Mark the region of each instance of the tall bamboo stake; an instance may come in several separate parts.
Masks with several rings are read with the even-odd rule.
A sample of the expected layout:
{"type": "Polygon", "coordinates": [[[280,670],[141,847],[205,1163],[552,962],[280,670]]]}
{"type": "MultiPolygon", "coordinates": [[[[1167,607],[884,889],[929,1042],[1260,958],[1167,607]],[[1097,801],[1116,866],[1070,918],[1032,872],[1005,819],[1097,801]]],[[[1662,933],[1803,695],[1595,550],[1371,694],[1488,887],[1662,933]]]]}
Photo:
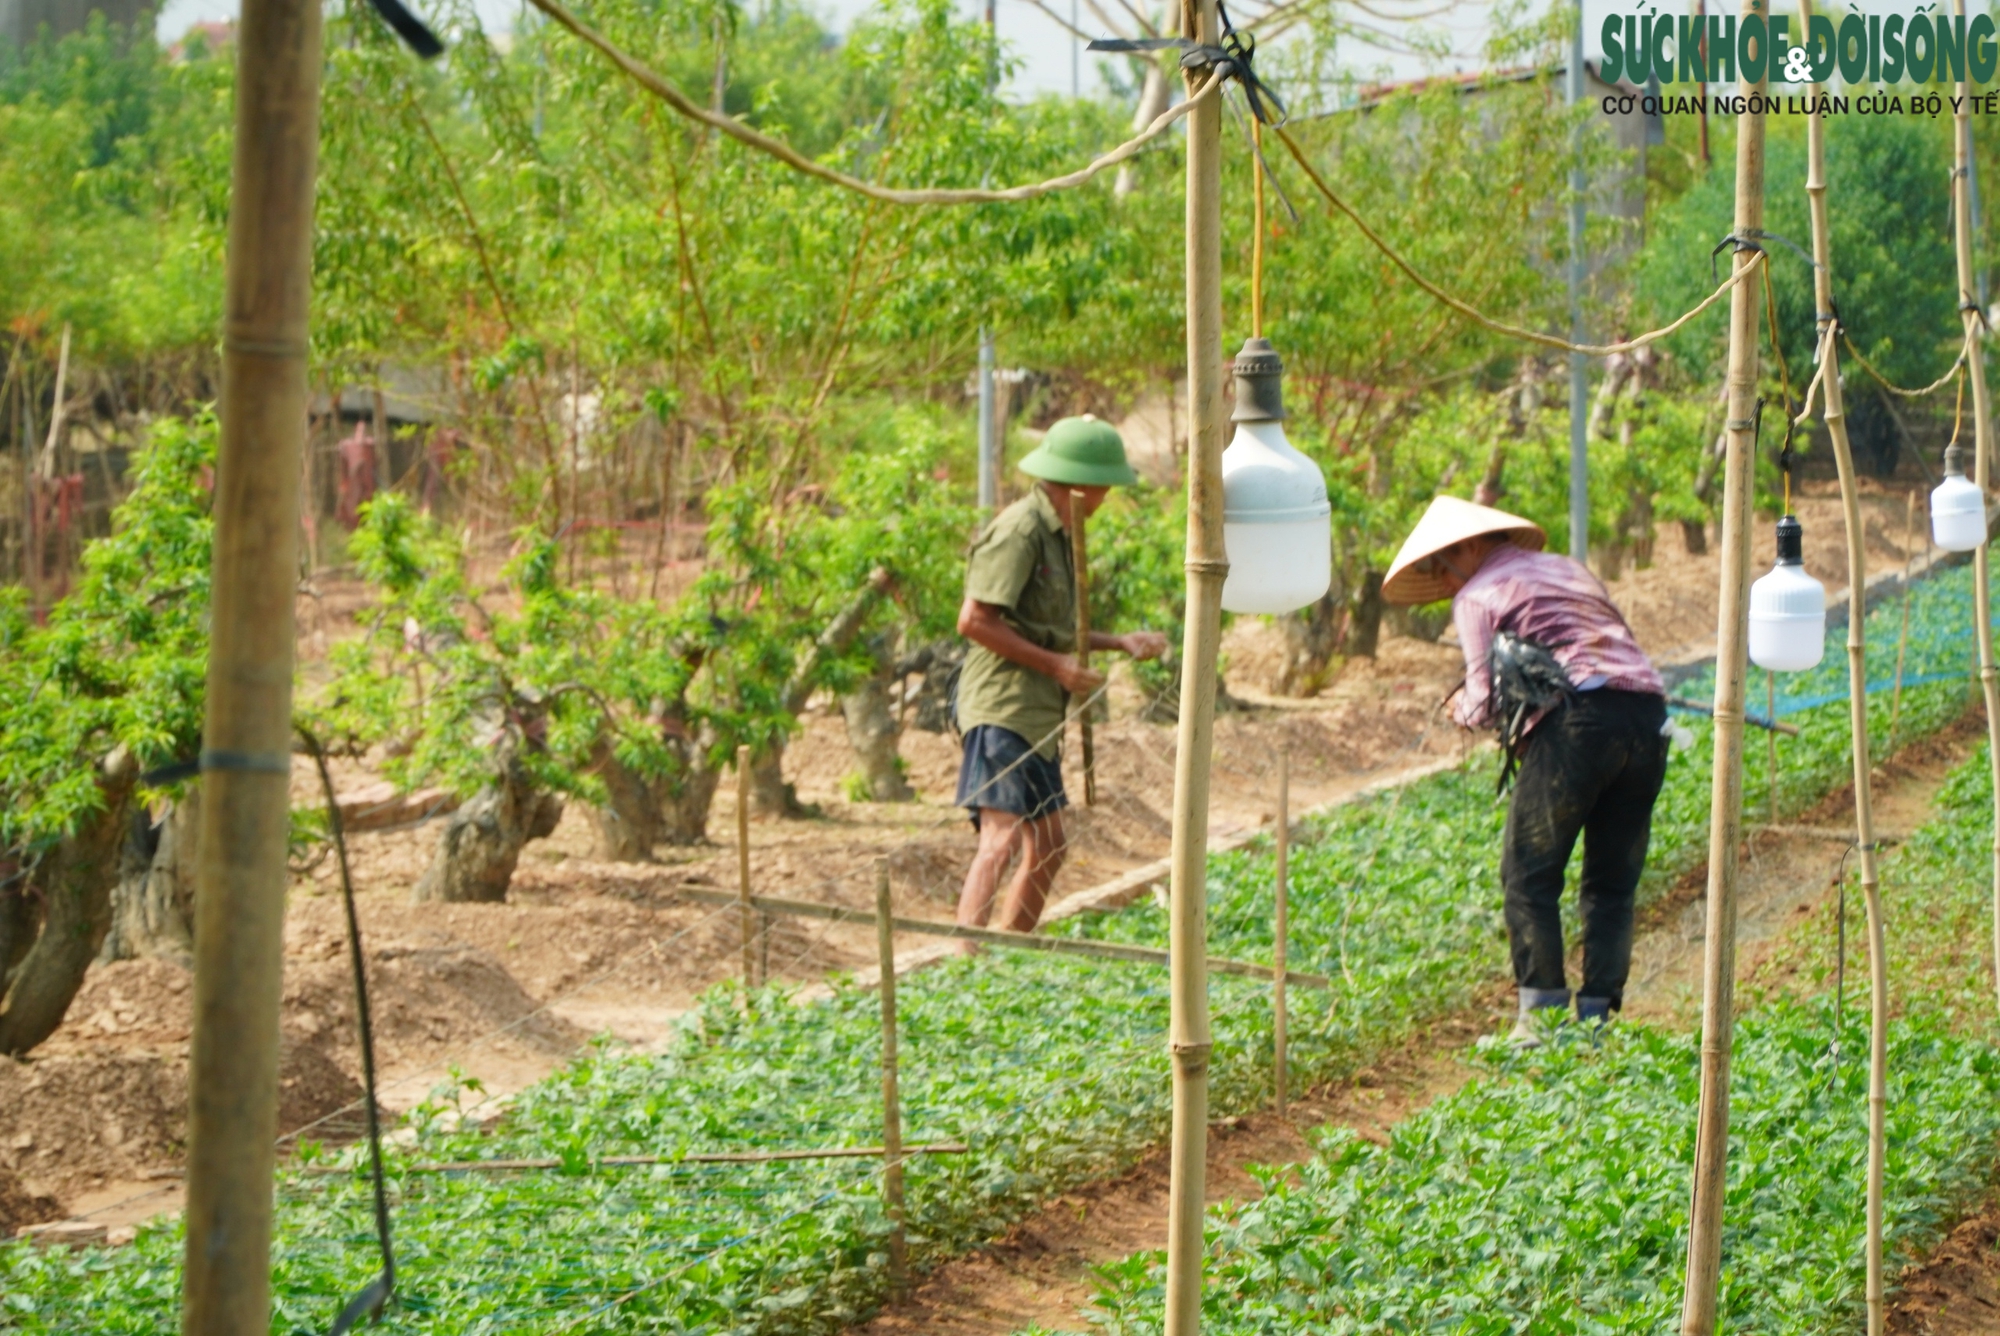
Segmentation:
{"type": "Polygon", "coordinates": [[[224,313],[220,439],[214,496],[212,612],[201,763],[205,776],[198,849],[183,1329],[190,1336],[262,1336],[269,1328],[269,1269],[286,860],[300,460],[307,415],[306,372],[322,14],[317,0],[245,0],[241,10],[224,313]]]}
{"type": "MultiPolygon", "coordinates": [[[[1808,170],[1806,186],[1809,201],[1823,392],[1823,417],[1834,451],[1841,490],[1848,557],[1849,610],[1847,636],[1854,809],[1860,880],[1866,909],[1870,968],[1870,1047],[1868,1097],[1869,1138],[1866,1177],[1866,1311],[1868,1336],[1880,1336],[1883,1329],[1883,1208],[1886,1096],[1887,971],[1873,820],[1865,654],[1866,535],[1862,523],[1840,380],[1831,274],[1830,232],[1826,199],[1825,122],[1817,108],[1822,86],[1813,86],[1808,121],[1808,170]]],[[[1800,26],[1809,30],[1813,0],[1800,0],[1800,26]]]]}
{"type": "Polygon", "coordinates": [[[749,836],[749,813],[752,796],[751,769],[751,748],[740,744],[736,750],[737,806],[736,812],[739,916],[741,935],[741,965],[743,986],[747,991],[755,983],[755,919],[751,902],[749,836]]]}
{"type": "Polygon", "coordinates": [[[907,1278],[907,1256],[902,1135],[898,1082],[896,979],[889,867],[886,859],[877,863],[876,908],[882,1037],[881,1065],[883,1108],[884,1201],[891,1227],[888,1250],[892,1286],[900,1291],[907,1278]]]}
{"type": "MultiPolygon", "coordinates": [[[[1188,388],[1188,522],[1186,546],[1187,593],[1173,815],[1170,921],[1171,979],[1170,1051],[1174,1070],[1165,1336],[1196,1336],[1199,1330],[1202,1281],[1208,1066],[1211,1042],[1207,1002],[1205,871],[1221,591],[1229,568],[1224,541],[1221,460],[1223,441],[1220,172],[1220,98],[1209,98],[1188,115],[1185,224],[1188,388]]],[[[1180,31],[1197,42],[1212,45],[1220,41],[1216,0],[1182,0],[1180,31]]],[[[1217,76],[1189,71],[1190,96],[1201,78],[1217,76]]]]}
{"type": "Polygon", "coordinates": [[[1287,1028],[1287,990],[1289,805],[1289,751],[1281,749],[1278,760],[1278,788],[1275,848],[1275,896],[1273,978],[1274,996],[1273,1028],[1274,1048],[1274,1102],[1277,1115],[1285,1116],[1288,1093],[1287,1028]]]}
{"type": "MultiPolygon", "coordinates": [[[[1953,186],[1957,273],[1965,335],[1970,353],[1966,363],[1972,389],[1975,430],[1975,482],[1984,497],[1990,486],[1994,443],[1983,357],[1983,316],[1976,299],[1977,281],[1974,258],[1971,183],[1973,160],[1968,88],[1961,79],[1955,90],[1955,162],[1953,186]]],[[[1974,556],[1974,620],[1980,677],[1989,735],[1989,762],[1994,804],[1993,857],[1993,941],[1996,996],[2000,996],[2000,669],[1996,669],[1991,616],[1990,540],[1977,547],[1974,556]]],[[[1966,11],[1964,0],[1954,0],[1953,14],[1962,18],[1966,11]]]]}
{"type": "Polygon", "coordinates": [[[1891,718],[1885,756],[1893,756],[1896,750],[1907,650],[1913,577],[1912,571],[1917,493],[1914,489],[1906,497],[1904,577],[1901,604],[1901,616],[1893,690],[1891,718]]]}
{"type": "MultiPolygon", "coordinates": [[[[1078,664],[1087,667],[1089,662],[1090,629],[1088,560],[1082,492],[1070,491],[1069,524],[1074,583],[1076,654],[1078,664]]],[[[1088,693],[1075,698],[1079,725],[1085,806],[1095,806],[1094,741],[1088,693]]]]}
{"type": "MultiPolygon", "coordinates": [[[[1758,292],[1756,283],[1742,280],[1731,291],[1727,385],[1726,453],[1719,591],[1713,776],[1709,843],[1700,1098],[1692,1189],[1691,1226],[1682,1323],[1683,1336],[1709,1336],[1715,1332],[1727,1147],[1735,956],[1735,923],[1744,773],[1744,720],[1754,418],[1758,392],[1758,292]]],[[[1765,131],[1763,114],[1745,110],[1738,119],[1734,234],[1752,238],[1763,230],[1765,131]]],[[[1762,254],[1739,249],[1732,261],[1737,268],[1764,261],[1762,254]]],[[[1761,11],[1761,0],[1741,0],[1740,22],[1761,11]]],[[[1763,93],[1763,79],[1740,91],[1763,93]]]]}

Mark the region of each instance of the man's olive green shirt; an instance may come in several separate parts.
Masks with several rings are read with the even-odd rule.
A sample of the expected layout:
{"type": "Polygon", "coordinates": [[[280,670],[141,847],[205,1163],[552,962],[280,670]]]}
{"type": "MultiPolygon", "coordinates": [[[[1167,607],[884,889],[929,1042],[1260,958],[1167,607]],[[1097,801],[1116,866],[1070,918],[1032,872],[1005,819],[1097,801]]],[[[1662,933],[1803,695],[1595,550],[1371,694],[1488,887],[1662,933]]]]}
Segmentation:
{"type": "MultiPolygon", "coordinates": [[[[1051,652],[1070,653],[1075,649],[1074,579],[1070,538],[1043,488],[1038,485],[1026,496],[1004,509],[980,532],[968,559],[966,596],[998,608],[1009,625],[1028,641],[1051,652]]],[[[982,725],[997,725],[1019,734],[1047,760],[1059,755],[1068,694],[1053,677],[1028,669],[974,643],[966,656],[958,683],[956,717],[961,733],[982,725]]]]}

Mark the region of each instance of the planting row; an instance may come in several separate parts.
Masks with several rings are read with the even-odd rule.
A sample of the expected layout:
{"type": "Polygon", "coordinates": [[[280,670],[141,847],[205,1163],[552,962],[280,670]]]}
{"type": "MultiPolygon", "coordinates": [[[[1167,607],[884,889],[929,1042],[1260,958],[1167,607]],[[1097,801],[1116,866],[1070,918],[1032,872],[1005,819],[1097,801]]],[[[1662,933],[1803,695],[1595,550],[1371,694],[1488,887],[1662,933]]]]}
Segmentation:
{"type": "MultiPolygon", "coordinates": [[[[886,1288],[886,1220],[870,1161],[616,1168],[596,1164],[603,1156],[879,1143],[879,1025],[874,994],[846,988],[809,1006],[718,991],[660,1057],[602,1049],[521,1096],[496,1126],[468,1126],[452,1115],[459,1091],[447,1088],[411,1119],[413,1138],[393,1149],[392,1186],[400,1262],[391,1329],[444,1332],[670,1330],[796,1332],[833,1330],[876,1305],[886,1288]],[[560,1160],[555,1172],[420,1174],[412,1163],[534,1156],[560,1160]]],[[[906,1140],[962,1140],[968,1153],[917,1158],[909,1167],[911,1246],[920,1263],[964,1249],[1066,1187],[1113,1172],[1160,1139],[1168,1117],[1165,976],[1152,968],[1004,954],[956,962],[900,985],[906,1140]]],[[[1312,825],[1295,857],[1294,963],[1331,976],[1332,992],[1294,994],[1294,1082],[1338,1078],[1490,989],[1506,972],[1493,870],[1503,813],[1484,757],[1460,769],[1337,811],[1312,825]]],[[[159,1224],[126,1250],[42,1254],[17,1245],[0,1254],[0,1312],[23,1331],[157,1332],[173,1323],[181,1243],[176,1225],[159,1224]]],[[[375,1269],[366,1181],[357,1174],[312,1174],[310,1163],[286,1171],[280,1186],[276,1331],[319,1329],[375,1269]]],[[[1269,988],[1223,977],[1214,981],[1216,1110],[1255,1108],[1269,1088],[1269,988]]],[[[1270,856],[1256,850],[1215,860],[1210,881],[1216,953],[1268,959],[1270,856]]],[[[1654,889],[1701,859],[1708,791],[1707,730],[1697,722],[1695,745],[1672,762],[1657,829],[1654,889]]],[[[1845,778],[1844,706],[1829,702],[1796,715],[1803,733],[1780,746],[1785,793],[1797,804],[1845,778]]],[[[1964,683],[1935,682],[1905,693],[1906,738],[1961,710],[1964,683]]],[[[1075,930],[1156,939],[1165,915],[1145,909],[1100,919],[1075,930]]],[[[1953,572],[1923,594],[1964,608],[1964,574],[1953,572]]],[[[1664,1072],[1673,1065],[1671,1040],[1634,1041],[1664,1072]]],[[[1682,1095],[1669,1083],[1658,1097],[1662,1110],[1682,1095]]],[[[1949,617],[1916,623],[1948,636],[1949,617]]],[[[1892,608],[1870,630],[1893,632],[1892,608]]]]}
{"type": "MultiPolygon", "coordinates": [[[[1309,1164],[1266,1174],[1267,1196],[1212,1218],[1204,1330],[1219,1333],[1430,1331],[1658,1332],[1675,1321],[1682,1292],[1698,1074],[1697,1036],[1640,1025],[1616,1027],[1600,1050],[1580,1042],[1525,1056],[1492,1044],[1479,1051],[1488,1073],[1399,1127],[1385,1148],[1334,1133],[1309,1164]]],[[[1798,1334],[1859,1329],[1867,1114],[1865,999],[1829,996],[1836,972],[1836,900],[1799,924],[1751,982],[1750,998],[1764,1001],[1739,1023],[1734,1061],[1721,1320],[1732,1329],[1798,1334]]],[[[1983,753],[1954,773],[1934,818],[1884,872],[1895,1021],[1888,1050],[1886,1218],[1889,1274],[1920,1255],[1989,1184],[2000,1130],[2000,1067],[1985,941],[1989,905],[1990,792],[1983,753]]],[[[1107,1333],[1157,1331],[1162,1261],[1142,1254],[1107,1270],[1100,1304],[1107,1333]]],[[[1858,905],[1849,904],[1848,942],[1861,942],[1858,905]]]]}

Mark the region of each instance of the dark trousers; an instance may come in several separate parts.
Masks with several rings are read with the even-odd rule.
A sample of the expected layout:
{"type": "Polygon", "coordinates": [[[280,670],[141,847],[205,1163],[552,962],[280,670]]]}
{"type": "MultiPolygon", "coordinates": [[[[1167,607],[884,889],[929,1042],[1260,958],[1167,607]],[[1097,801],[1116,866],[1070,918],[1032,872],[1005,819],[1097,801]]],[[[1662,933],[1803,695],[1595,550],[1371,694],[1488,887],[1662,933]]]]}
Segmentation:
{"type": "Polygon", "coordinates": [[[1555,991],[1566,987],[1560,905],[1567,865],[1579,834],[1585,839],[1579,896],[1583,951],[1581,996],[1608,999],[1619,1008],[1630,967],[1635,895],[1648,849],[1652,811],[1664,778],[1669,740],[1660,734],[1666,708],[1661,696],[1602,689],[1577,694],[1536,725],[1526,742],[1507,821],[1501,866],[1505,915],[1518,987],[1555,991]]]}

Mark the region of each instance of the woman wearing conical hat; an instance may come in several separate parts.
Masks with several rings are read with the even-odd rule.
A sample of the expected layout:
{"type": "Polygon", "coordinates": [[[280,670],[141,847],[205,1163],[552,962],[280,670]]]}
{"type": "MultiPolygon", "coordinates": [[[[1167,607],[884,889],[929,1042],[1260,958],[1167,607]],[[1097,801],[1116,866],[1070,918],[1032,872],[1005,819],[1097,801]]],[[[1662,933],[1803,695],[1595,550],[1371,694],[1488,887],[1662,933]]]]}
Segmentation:
{"type": "Polygon", "coordinates": [[[1521,1013],[1512,1038],[1525,1045],[1538,1045],[1549,1024],[1567,1016],[1570,1003],[1560,911],[1566,869],[1580,834],[1584,847],[1579,889],[1583,972],[1574,998],[1578,1020],[1601,1025],[1620,1007],[1631,956],[1635,894],[1647,854],[1652,810],[1663,782],[1668,745],[1663,682],[1600,581],[1576,560],[1544,552],[1546,534],[1531,521],[1485,506],[1442,495],[1434,500],[1396,556],[1381,591],[1389,603],[1412,605],[1449,598],[1467,672],[1453,715],[1463,727],[1497,727],[1506,753],[1502,780],[1517,767],[1499,870],[1521,1013]]]}

